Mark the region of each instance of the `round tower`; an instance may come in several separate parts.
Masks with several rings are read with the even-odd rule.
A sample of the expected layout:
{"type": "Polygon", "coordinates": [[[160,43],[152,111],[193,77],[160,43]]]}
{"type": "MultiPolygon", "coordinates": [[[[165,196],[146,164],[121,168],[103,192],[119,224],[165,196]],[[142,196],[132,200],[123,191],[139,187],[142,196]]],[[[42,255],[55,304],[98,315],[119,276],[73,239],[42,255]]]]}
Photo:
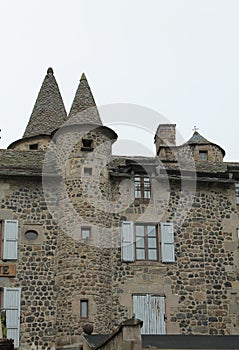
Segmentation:
{"type": "Polygon", "coordinates": [[[70,111],[68,119],[62,127],[52,134],[53,146],[61,176],[61,184],[58,193],[57,218],[59,228],[57,250],[56,254],[57,268],[56,282],[58,287],[57,312],[57,322],[58,328],[57,343],[62,344],[68,341],[75,342],[77,335],[81,334],[86,323],[92,325],[97,333],[109,333],[111,329],[112,306],[111,285],[112,272],[111,259],[111,236],[112,214],[108,211],[112,193],[108,176],[107,164],[110,160],[112,144],[117,138],[116,132],[107,127],[103,126],[92,94],[86,78],[83,73],[70,111]]]}

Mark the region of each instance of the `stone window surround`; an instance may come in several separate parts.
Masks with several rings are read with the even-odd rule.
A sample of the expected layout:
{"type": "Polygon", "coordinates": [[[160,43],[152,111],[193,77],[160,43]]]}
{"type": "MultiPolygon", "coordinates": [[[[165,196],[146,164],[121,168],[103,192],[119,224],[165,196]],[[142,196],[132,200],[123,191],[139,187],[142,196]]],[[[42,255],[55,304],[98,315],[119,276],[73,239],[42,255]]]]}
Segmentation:
{"type": "Polygon", "coordinates": [[[21,227],[20,234],[21,243],[27,244],[30,245],[41,245],[43,244],[45,240],[45,236],[43,232],[43,228],[41,224],[29,223],[30,224],[25,224],[21,227]],[[36,239],[32,240],[28,240],[25,236],[25,233],[28,231],[36,231],[38,235],[36,239]]]}

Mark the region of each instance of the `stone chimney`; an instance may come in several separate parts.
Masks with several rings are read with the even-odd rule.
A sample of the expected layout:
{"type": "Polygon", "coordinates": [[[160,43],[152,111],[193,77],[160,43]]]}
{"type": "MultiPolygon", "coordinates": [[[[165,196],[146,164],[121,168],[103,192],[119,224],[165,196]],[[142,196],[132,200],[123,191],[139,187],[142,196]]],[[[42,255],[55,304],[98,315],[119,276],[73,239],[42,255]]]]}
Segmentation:
{"type": "Polygon", "coordinates": [[[176,144],[176,124],[160,124],[158,127],[156,132],[154,142],[155,140],[156,150],[157,155],[161,146],[175,146],[176,144]]]}

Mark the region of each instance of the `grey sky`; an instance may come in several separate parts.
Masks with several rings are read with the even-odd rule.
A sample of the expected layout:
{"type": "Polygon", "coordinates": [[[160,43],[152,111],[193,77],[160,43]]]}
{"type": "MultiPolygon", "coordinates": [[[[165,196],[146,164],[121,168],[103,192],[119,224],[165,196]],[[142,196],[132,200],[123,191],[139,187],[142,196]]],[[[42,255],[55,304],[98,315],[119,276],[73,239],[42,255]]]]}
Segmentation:
{"type": "MultiPolygon", "coordinates": [[[[1,134],[0,147],[5,148],[13,141],[22,136],[48,67],[52,66],[68,112],[73,99],[82,72],[85,72],[97,103],[101,105],[115,103],[132,103],[150,108],[164,115],[171,123],[175,123],[186,140],[191,136],[193,126],[197,125],[201,134],[208,139],[222,146],[226,152],[226,160],[239,160],[238,144],[239,92],[239,0],[233,0],[97,0],[0,0],[0,37],[1,59],[0,72],[1,134]]],[[[142,137],[139,133],[139,143],[143,143],[142,137]]]]}

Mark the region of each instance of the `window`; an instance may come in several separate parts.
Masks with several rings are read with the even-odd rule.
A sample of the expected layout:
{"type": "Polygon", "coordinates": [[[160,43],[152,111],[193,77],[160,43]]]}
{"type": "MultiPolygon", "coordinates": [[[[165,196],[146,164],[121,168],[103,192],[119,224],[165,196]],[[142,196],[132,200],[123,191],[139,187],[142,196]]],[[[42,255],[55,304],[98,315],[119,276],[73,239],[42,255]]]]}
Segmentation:
{"type": "Polygon", "coordinates": [[[92,174],[92,168],[86,167],[84,169],[84,175],[86,175],[91,176],[92,174]]]}
{"type": "Polygon", "coordinates": [[[89,227],[82,227],[81,230],[81,238],[84,239],[90,238],[91,234],[91,228],[89,227]]]}
{"type": "Polygon", "coordinates": [[[11,288],[5,287],[7,288],[3,288],[3,309],[5,312],[6,318],[7,338],[10,339],[12,338],[14,341],[14,348],[18,348],[19,346],[20,324],[20,305],[21,289],[19,288],[11,288]]]}
{"type": "Polygon", "coordinates": [[[91,151],[93,150],[92,146],[93,140],[91,139],[82,139],[82,145],[81,150],[84,151],[91,151]]]}
{"type": "Polygon", "coordinates": [[[136,176],[134,179],[134,184],[135,198],[138,199],[150,199],[151,193],[151,188],[150,181],[149,177],[143,176],[136,176]]]}
{"type": "MultiPolygon", "coordinates": [[[[136,260],[143,260],[154,261],[159,260],[159,251],[158,247],[159,237],[159,225],[151,224],[140,224],[127,221],[123,221],[121,227],[121,253],[122,261],[132,262],[136,260]]],[[[160,223],[161,245],[161,258],[162,262],[175,262],[174,241],[174,231],[172,223],[160,223]]]]}
{"type": "Polygon", "coordinates": [[[141,329],[141,334],[166,334],[165,310],[165,297],[163,296],[146,294],[144,295],[133,295],[133,312],[136,318],[143,321],[143,325],[141,329]]]}
{"type": "Polygon", "coordinates": [[[86,300],[80,300],[80,318],[85,319],[87,319],[89,316],[89,305],[88,300],[84,299],[86,300]]]}
{"type": "Polygon", "coordinates": [[[199,157],[201,161],[208,161],[208,151],[199,151],[199,157]]]}
{"type": "Polygon", "coordinates": [[[25,232],[25,238],[29,241],[36,240],[38,238],[38,234],[37,231],[33,230],[29,230],[25,232]]]}
{"type": "Polygon", "coordinates": [[[136,256],[136,260],[157,260],[158,256],[158,252],[157,254],[158,249],[157,240],[158,242],[157,226],[153,225],[142,225],[136,224],[135,227],[135,236],[136,256]]]}
{"type": "Polygon", "coordinates": [[[236,182],[235,185],[236,199],[236,204],[239,204],[239,182],[236,182]]]}
{"type": "Polygon", "coordinates": [[[34,144],[30,144],[29,147],[30,150],[38,150],[38,144],[36,143],[34,144]]]}
{"type": "Polygon", "coordinates": [[[18,221],[16,220],[2,220],[1,223],[1,234],[2,238],[1,240],[3,243],[1,249],[2,247],[2,259],[5,260],[13,260],[17,259],[18,251],[18,221]]]}

